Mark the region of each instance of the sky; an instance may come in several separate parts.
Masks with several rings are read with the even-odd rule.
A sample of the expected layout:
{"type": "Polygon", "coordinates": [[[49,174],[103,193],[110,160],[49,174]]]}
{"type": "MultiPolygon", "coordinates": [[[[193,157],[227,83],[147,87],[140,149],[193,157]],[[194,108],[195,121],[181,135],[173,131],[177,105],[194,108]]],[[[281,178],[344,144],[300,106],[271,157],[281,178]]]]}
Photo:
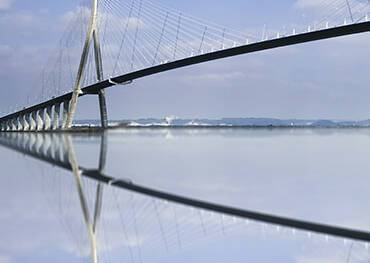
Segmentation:
{"type": "MultiPolygon", "coordinates": [[[[110,119],[118,119],[175,116],[185,118],[259,117],[292,118],[370,119],[370,106],[368,102],[370,81],[368,77],[370,71],[369,60],[369,34],[358,35],[283,48],[221,60],[173,71],[139,80],[128,86],[120,86],[107,90],[108,112],[110,119]]],[[[80,3],[76,0],[54,1],[42,1],[0,0],[0,75],[3,94],[0,98],[0,111],[4,111],[23,104],[26,96],[38,90],[40,76],[48,58],[52,53],[64,31],[66,18],[80,3]]],[[[312,11],[316,1],[305,0],[263,1],[246,1],[236,0],[227,2],[206,0],[198,1],[160,0],[166,5],[173,7],[193,16],[241,31],[248,30],[262,32],[263,28],[283,29],[288,25],[301,23],[306,14],[312,11]]],[[[98,118],[98,102],[96,97],[83,97],[79,103],[77,118],[82,119],[98,118]]]]}

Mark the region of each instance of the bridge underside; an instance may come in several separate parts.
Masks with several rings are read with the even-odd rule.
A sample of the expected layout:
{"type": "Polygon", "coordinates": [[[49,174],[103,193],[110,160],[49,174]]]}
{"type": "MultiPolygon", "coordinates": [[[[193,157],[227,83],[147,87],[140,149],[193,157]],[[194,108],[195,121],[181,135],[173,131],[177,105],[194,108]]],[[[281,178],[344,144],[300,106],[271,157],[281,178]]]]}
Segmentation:
{"type": "MultiPolygon", "coordinates": [[[[94,95],[101,96],[105,89],[118,85],[130,83],[134,80],[160,73],[180,68],[203,63],[210,61],[251,53],[315,41],[368,32],[370,31],[370,22],[362,22],[360,23],[352,24],[310,32],[282,37],[227,49],[174,61],[133,72],[101,81],[95,84],[82,88],[79,97],[87,95],[94,95]]],[[[71,101],[73,96],[73,92],[71,92],[55,98],[0,118],[0,131],[39,131],[64,130],[68,128],[67,121],[71,101]]],[[[101,117],[106,117],[106,112],[101,112],[101,117]]]]}

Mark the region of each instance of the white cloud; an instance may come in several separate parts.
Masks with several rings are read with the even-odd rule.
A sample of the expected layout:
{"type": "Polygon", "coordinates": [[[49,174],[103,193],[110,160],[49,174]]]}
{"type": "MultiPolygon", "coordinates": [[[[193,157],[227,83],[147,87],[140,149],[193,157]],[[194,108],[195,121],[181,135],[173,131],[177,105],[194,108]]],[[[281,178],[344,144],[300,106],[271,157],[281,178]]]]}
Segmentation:
{"type": "Polygon", "coordinates": [[[0,0],[0,10],[6,10],[10,8],[12,4],[13,0],[0,0]]]}

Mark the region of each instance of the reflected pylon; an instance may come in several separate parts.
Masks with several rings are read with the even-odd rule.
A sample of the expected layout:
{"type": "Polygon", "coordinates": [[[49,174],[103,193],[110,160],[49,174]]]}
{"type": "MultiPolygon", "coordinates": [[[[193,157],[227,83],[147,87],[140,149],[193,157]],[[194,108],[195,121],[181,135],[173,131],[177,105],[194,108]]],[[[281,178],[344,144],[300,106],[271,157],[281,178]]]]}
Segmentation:
{"type": "MultiPolygon", "coordinates": [[[[68,159],[72,169],[73,175],[74,175],[77,189],[85,223],[88,233],[90,241],[91,251],[91,258],[93,263],[99,263],[98,254],[98,244],[97,240],[98,226],[100,219],[102,209],[103,197],[103,185],[100,183],[97,185],[93,220],[91,220],[90,213],[87,203],[82,180],[82,172],[79,167],[77,159],[70,136],[65,136],[65,141],[66,149],[68,149],[68,159]]],[[[99,162],[99,172],[103,172],[105,168],[106,160],[107,147],[106,140],[106,135],[104,132],[101,137],[101,146],[99,162]]]]}

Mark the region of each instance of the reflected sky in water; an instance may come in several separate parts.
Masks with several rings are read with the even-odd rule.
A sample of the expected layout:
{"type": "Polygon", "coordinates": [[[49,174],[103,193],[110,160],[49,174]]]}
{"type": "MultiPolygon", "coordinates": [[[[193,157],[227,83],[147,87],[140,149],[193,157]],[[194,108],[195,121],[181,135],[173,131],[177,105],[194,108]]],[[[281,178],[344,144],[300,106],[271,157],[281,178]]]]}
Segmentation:
{"type": "MultiPolygon", "coordinates": [[[[72,135],[13,135],[0,141],[16,142],[18,149],[27,147],[26,141],[32,141],[34,150],[58,160],[62,163],[74,161],[78,166],[98,170],[114,178],[172,193],[219,204],[281,216],[348,228],[367,232],[370,228],[370,214],[367,194],[370,183],[370,130],[364,129],[343,130],[327,129],[260,129],[218,130],[214,129],[144,130],[113,130],[106,135],[106,155],[102,150],[102,136],[72,135]]],[[[367,243],[248,220],[174,203],[103,184],[101,198],[101,212],[97,213],[97,181],[72,172],[5,147],[0,147],[2,168],[0,190],[0,234],[0,262],[92,262],[92,239],[96,241],[97,262],[247,262],[297,262],[301,263],[334,262],[369,262],[370,254],[367,243]],[[91,235],[83,210],[84,204],[91,224],[97,218],[95,232],[91,235]]]]}

